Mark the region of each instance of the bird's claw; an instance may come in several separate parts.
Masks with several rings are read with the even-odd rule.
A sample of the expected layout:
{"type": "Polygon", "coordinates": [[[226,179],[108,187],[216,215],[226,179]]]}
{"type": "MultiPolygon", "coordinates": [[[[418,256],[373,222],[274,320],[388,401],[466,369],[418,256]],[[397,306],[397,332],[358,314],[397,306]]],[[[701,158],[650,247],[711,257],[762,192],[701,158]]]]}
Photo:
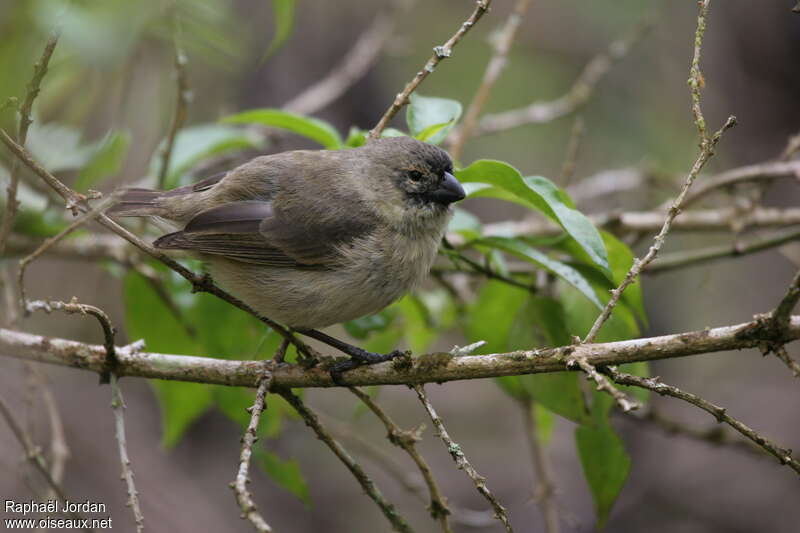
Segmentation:
{"type": "Polygon", "coordinates": [[[367,350],[360,350],[351,354],[351,359],[339,362],[335,364],[330,368],[329,372],[334,383],[340,386],[344,386],[342,379],[342,374],[347,371],[365,365],[371,365],[391,360],[404,354],[404,352],[399,350],[394,350],[386,354],[381,354],[365,351],[367,350]]]}

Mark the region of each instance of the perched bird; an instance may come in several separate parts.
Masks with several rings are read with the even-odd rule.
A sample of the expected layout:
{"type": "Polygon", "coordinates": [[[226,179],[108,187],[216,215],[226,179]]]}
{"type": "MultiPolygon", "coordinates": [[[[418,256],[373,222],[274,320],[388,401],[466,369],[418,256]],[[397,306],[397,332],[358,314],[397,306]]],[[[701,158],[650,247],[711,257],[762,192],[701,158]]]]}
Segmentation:
{"type": "Polygon", "coordinates": [[[379,139],[359,148],[330,151],[291,151],[256,158],[230,171],[166,192],[129,188],[107,213],[116,216],[146,216],[163,218],[181,228],[154,241],[157,248],[189,251],[207,262],[211,276],[220,286],[262,314],[308,336],[321,340],[350,355],[352,360],[338,371],[362,364],[385,360],[396,354],[376,355],[314,330],[379,311],[424,280],[434,260],[450,215],[449,205],[466,197],[463,189],[453,175],[451,158],[442,149],[405,136],[379,139]]]}

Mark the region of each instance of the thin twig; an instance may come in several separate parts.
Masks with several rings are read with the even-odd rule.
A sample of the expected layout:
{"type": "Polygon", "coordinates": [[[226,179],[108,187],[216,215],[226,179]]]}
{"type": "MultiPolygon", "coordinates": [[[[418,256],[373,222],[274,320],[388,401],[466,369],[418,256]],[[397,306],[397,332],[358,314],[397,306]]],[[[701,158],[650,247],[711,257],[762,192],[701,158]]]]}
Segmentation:
{"type": "Polygon", "coordinates": [[[647,389],[662,395],[669,396],[683,400],[707,412],[716,418],[719,423],[726,423],[747,438],[751,440],[775,457],[783,465],[787,465],[800,475],[800,462],[793,458],[791,450],[781,448],[741,422],[727,414],[726,409],[713,404],[694,394],[686,392],[673,386],[662,383],[658,377],[644,378],[620,372],[613,367],[609,367],[603,370],[617,383],[623,385],[635,386],[647,389]]]}
{"type": "Polygon", "coordinates": [[[673,202],[669,210],[661,230],[654,240],[653,244],[642,259],[636,258],[621,284],[615,289],[611,291],[611,297],[601,313],[582,342],[591,343],[598,334],[600,329],[608,319],[625,289],[637,279],[642,269],[655,259],[672,225],[673,221],[679,214],[689,190],[701,170],[714,153],[714,149],[719,141],[723,133],[736,124],[736,117],[730,116],[725,123],[711,138],[707,138],[705,122],[700,105],[701,74],[699,67],[700,52],[706,27],[706,17],[710,0],[701,0],[697,26],[694,43],[694,54],[691,66],[689,83],[692,96],[692,111],[697,129],[700,133],[700,152],[692,168],[689,173],[679,194],[673,202]]]}
{"type": "MultiPolygon", "coordinates": [[[[27,434],[23,431],[22,427],[15,419],[11,410],[1,396],[0,399],[0,414],[5,420],[15,437],[23,448],[27,460],[41,473],[48,485],[55,493],[61,502],[67,500],[66,494],[62,488],[53,478],[48,467],[45,459],[42,455],[39,447],[35,445],[27,434]]],[[[66,511],[71,518],[79,523],[83,523],[83,517],[74,511],[66,511]]],[[[95,530],[84,526],[83,530],[90,532],[95,530]]]]}
{"type": "Polygon", "coordinates": [[[695,35],[693,56],[690,67],[690,76],[688,82],[690,89],[692,103],[691,107],[694,118],[694,122],[697,128],[702,143],[705,143],[708,139],[705,119],[702,112],[701,105],[701,91],[705,84],[700,66],[700,62],[702,45],[707,23],[707,18],[710,5],[710,0],[698,0],[699,10],[695,35]]]}
{"type": "Polygon", "coordinates": [[[392,526],[393,530],[404,533],[409,533],[413,531],[403,517],[399,514],[394,505],[387,501],[375,484],[362,468],[349,454],[338,441],[334,439],[326,429],[322,426],[316,413],[306,406],[302,400],[288,389],[278,389],[276,392],[286,399],[304,420],[307,425],[312,428],[317,435],[347,467],[362,487],[366,493],[378,506],[392,526]]]}
{"type": "Polygon", "coordinates": [[[84,224],[97,217],[115,201],[116,197],[112,195],[88,211],[75,218],[70,224],[54,236],[48,238],[38,247],[32,252],[19,261],[17,276],[17,282],[21,307],[25,310],[27,302],[24,277],[29,264],[38,258],[47,250],[75,230],[84,224]]]}
{"type": "Polygon", "coordinates": [[[577,116],[573,124],[567,146],[566,155],[562,166],[558,183],[561,187],[566,188],[571,182],[576,170],[579,150],[586,131],[582,116],[577,116]]]}
{"type": "Polygon", "coordinates": [[[488,63],[480,85],[467,109],[461,127],[451,135],[452,141],[449,147],[449,152],[453,160],[460,160],[464,145],[472,133],[477,124],[479,116],[496,82],[506,65],[509,52],[523,18],[530,4],[530,0],[517,0],[512,11],[496,39],[493,55],[488,63]]]}
{"type": "Polygon", "coordinates": [[[648,264],[654,260],[662,246],[671,228],[673,222],[680,212],[687,193],[700,171],[708,160],[712,157],[714,148],[725,131],[735,125],[735,117],[731,116],[722,127],[713,136],[702,143],[701,151],[692,168],[680,193],[669,210],[661,230],[654,240],[653,244],[642,259],[635,259],[632,266],[626,275],[623,281],[616,289],[612,290],[610,299],[582,342],[589,343],[593,341],[603,324],[607,321],[625,289],[637,279],[640,273],[648,264]]]}
{"type": "Polygon", "coordinates": [[[788,325],[792,312],[800,299],[800,271],[795,276],[790,284],[787,292],[772,313],[771,318],[777,326],[782,329],[788,325]]]}
{"type": "Polygon", "coordinates": [[[787,243],[800,240],[800,230],[789,230],[745,242],[736,241],[732,244],[671,253],[660,257],[645,268],[644,272],[648,274],[655,274],[699,264],[718,259],[730,257],[738,257],[781,246],[787,243]]]}
{"type": "Polygon", "coordinates": [[[489,503],[495,512],[496,518],[501,521],[508,533],[514,532],[505,513],[505,509],[487,487],[484,477],[479,474],[469,462],[458,444],[452,440],[446,430],[442,421],[429,401],[422,385],[416,384],[413,388],[428,414],[435,428],[438,435],[444,443],[448,451],[459,469],[463,470],[468,475],[475,485],[478,491],[489,503]]]}
{"type": "Polygon", "coordinates": [[[180,44],[181,35],[180,26],[177,13],[174,13],[174,69],[176,81],[175,109],[168,135],[162,151],[160,168],[157,181],[159,190],[165,188],[171,158],[177,134],[185,122],[188,114],[188,107],[191,100],[191,91],[188,83],[187,68],[187,57],[180,44]]]}
{"type": "Polygon", "coordinates": [[[326,77],[306,89],[283,106],[285,110],[301,114],[312,114],[326,107],[345,93],[348,89],[368,72],[391,37],[396,23],[402,14],[409,9],[415,0],[394,0],[389,8],[379,13],[368,28],[360,36],[352,47],[335,67],[330,70],[326,77]]]}
{"type": "Polygon", "coordinates": [[[683,437],[717,447],[723,446],[747,453],[751,456],[768,457],[763,449],[752,441],[731,436],[723,426],[718,425],[703,429],[694,428],[667,417],[651,406],[647,411],[637,415],[628,414],[623,417],[627,421],[631,421],[643,425],[647,425],[659,429],[668,435],[683,437]]]}
{"type": "Polygon", "coordinates": [[[393,102],[369,134],[369,140],[377,139],[391,120],[407,102],[411,94],[429,74],[433,72],[440,61],[450,57],[453,49],[461,39],[478,21],[490,7],[491,0],[476,0],[475,8],[469,18],[463,23],[452,37],[442,45],[434,47],[434,53],[424,66],[395,98],[393,102]]]}
{"type": "Polygon", "coordinates": [[[735,168],[702,180],[698,185],[687,197],[684,203],[685,208],[716,190],[732,186],[740,183],[759,180],[771,180],[785,177],[794,178],[800,181],[800,160],[767,162],[735,168]]]}
{"type": "MultiPolygon", "coordinates": [[[[257,432],[260,416],[266,408],[266,396],[272,382],[272,371],[265,365],[264,374],[258,385],[254,404],[248,410],[251,416],[248,426],[241,440],[242,444],[240,454],[240,459],[236,478],[230,485],[234,491],[237,502],[242,512],[241,517],[248,519],[258,533],[269,533],[273,531],[258,510],[247,485],[250,481],[249,476],[249,469],[253,446],[258,439],[257,432]]],[[[285,344],[282,349],[285,351],[285,344]]]]}
{"type": "Polygon", "coordinates": [[[134,475],[131,466],[131,462],[127,450],[124,416],[125,405],[121,390],[118,383],[118,379],[116,375],[111,373],[110,383],[112,394],[111,407],[114,415],[115,423],[115,436],[118,444],[121,466],[121,477],[125,481],[128,495],[127,505],[131,507],[134,518],[137,533],[144,532],[144,518],[139,504],[138,493],[134,481],[134,475]]]}
{"type": "Polygon", "coordinates": [[[452,532],[448,518],[451,512],[447,504],[447,499],[442,495],[437,483],[429,466],[416,448],[416,443],[421,439],[421,435],[424,430],[424,424],[416,429],[408,431],[401,430],[382,408],[367,394],[355,387],[349,387],[350,391],[360,399],[381,421],[387,429],[387,437],[390,442],[404,450],[412,459],[417,466],[429,490],[430,498],[429,510],[433,519],[438,521],[444,533],[452,532]]]}
{"type": "MultiPolygon", "coordinates": [[[[732,350],[743,357],[738,350],[761,347],[766,343],[785,343],[800,339],[800,316],[794,315],[786,331],[765,327],[763,319],[733,325],[661,336],[605,343],[575,345],[483,355],[457,356],[447,353],[431,353],[408,359],[400,357],[394,361],[352,369],[342,376],[343,383],[353,386],[378,385],[403,385],[564,371],[564,361],[571,354],[577,354],[596,366],[658,360],[732,350]]],[[[117,347],[118,365],[115,371],[118,376],[131,376],[233,386],[256,387],[262,371],[261,362],[252,360],[233,360],[234,354],[220,354],[216,357],[199,357],[186,354],[166,354],[146,352],[139,346],[117,347]]],[[[0,328],[0,356],[59,365],[101,373],[107,368],[105,350],[103,346],[0,328]]],[[[336,386],[328,370],[320,366],[312,368],[284,364],[274,370],[273,386],[299,388],[336,386]]]]}
{"type": "Polygon", "coordinates": [[[474,135],[483,135],[506,130],[528,124],[550,122],[575,111],[589,101],[597,84],[609,71],[614,64],[626,56],[633,47],[649,30],[652,25],[649,21],[641,24],[628,36],[610,44],[607,50],[596,56],[588,63],[568,91],[559,98],[548,101],[537,101],[527,106],[498,113],[484,115],[480,120],[478,126],[474,131],[474,135]]]}
{"type": "Polygon", "coordinates": [[[542,512],[546,533],[560,533],[560,523],[558,507],[555,497],[555,483],[553,482],[551,468],[544,445],[540,437],[537,425],[535,404],[531,401],[520,401],[519,406],[524,419],[526,434],[531,450],[532,461],[536,484],[534,489],[533,498],[542,512]]]}
{"type": "Polygon", "coordinates": [[[800,379],[800,364],[789,356],[786,349],[784,345],[778,345],[769,349],[770,352],[774,353],[776,357],[784,363],[791,371],[793,376],[800,379]]]}
{"type": "Polygon", "coordinates": [[[596,390],[605,392],[613,397],[619,408],[626,412],[635,410],[641,407],[641,403],[634,399],[630,398],[615,386],[589,362],[587,358],[573,355],[567,360],[566,364],[567,368],[572,369],[580,368],[586,374],[587,378],[595,382],[596,386],[596,390]]]}
{"type": "MultiPolygon", "coordinates": [[[[32,78],[27,86],[26,96],[19,110],[19,121],[17,137],[17,142],[21,145],[25,145],[29,127],[32,122],[31,115],[32,106],[40,91],[41,83],[48,69],[48,65],[59,38],[59,34],[56,30],[49,38],[39,60],[34,66],[34,72],[32,78]]],[[[3,254],[7,240],[12,228],[19,204],[17,198],[17,193],[19,180],[20,162],[15,159],[11,165],[7,195],[6,208],[0,221],[0,255],[3,254]]]]}

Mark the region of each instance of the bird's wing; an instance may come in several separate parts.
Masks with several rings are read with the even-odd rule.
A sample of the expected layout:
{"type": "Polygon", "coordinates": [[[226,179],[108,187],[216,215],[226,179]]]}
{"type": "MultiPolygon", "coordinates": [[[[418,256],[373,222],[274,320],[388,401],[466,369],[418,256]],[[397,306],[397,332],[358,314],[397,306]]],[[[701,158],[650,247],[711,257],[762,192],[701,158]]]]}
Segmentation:
{"type": "Polygon", "coordinates": [[[230,203],[203,211],[194,217],[183,230],[163,236],[154,243],[160,248],[189,250],[207,254],[218,255],[239,261],[275,267],[300,267],[325,268],[333,266],[337,258],[336,246],[368,233],[372,228],[370,223],[346,217],[340,217],[334,222],[311,216],[307,213],[294,217],[289,213],[276,214],[270,201],[241,201],[230,203]]]}

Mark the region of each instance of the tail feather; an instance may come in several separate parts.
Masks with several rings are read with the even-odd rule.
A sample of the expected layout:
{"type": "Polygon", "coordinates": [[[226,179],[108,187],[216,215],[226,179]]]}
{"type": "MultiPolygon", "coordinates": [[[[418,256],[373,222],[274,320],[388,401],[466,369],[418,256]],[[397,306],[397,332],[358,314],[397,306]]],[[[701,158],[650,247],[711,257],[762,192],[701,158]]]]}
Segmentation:
{"type": "Polygon", "coordinates": [[[158,202],[165,192],[142,188],[131,188],[123,191],[121,198],[117,203],[106,211],[109,216],[157,216],[161,214],[162,209],[158,202]]]}

